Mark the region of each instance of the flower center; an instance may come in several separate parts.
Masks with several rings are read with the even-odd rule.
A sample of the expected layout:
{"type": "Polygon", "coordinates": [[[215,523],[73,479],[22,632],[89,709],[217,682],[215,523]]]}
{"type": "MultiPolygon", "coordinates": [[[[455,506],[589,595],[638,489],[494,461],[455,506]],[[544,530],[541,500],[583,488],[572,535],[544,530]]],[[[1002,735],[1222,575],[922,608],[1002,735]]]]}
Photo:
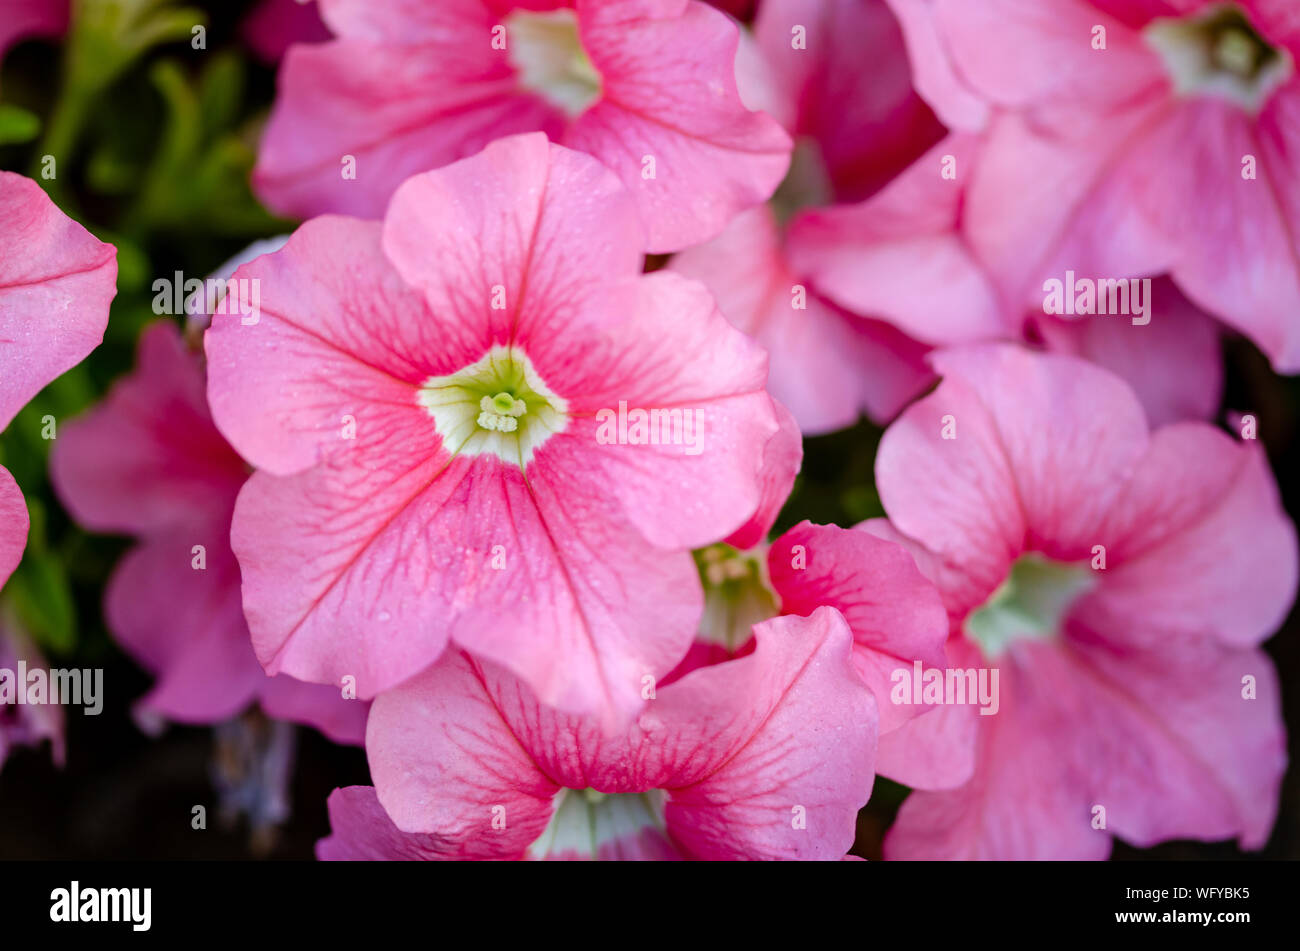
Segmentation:
{"type": "Polygon", "coordinates": [[[522,85],[571,117],[581,114],[600,97],[601,78],[588,57],[581,43],[576,14],[569,9],[547,12],[516,11],[505,19],[508,41],[508,54],[522,85]]]}
{"type": "Polygon", "coordinates": [[[519,418],[527,412],[526,402],[515,398],[511,393],[501,392],[491,397],[483,396],[480,401],[480,412],[476,424],[484,429],[505,432],[513,432],[517,430],[519,418]]]}
{"type": "Polygon", "coordinates": [[[772,618],[780,612],[767,575],[765,547],[744,552],[725,544],[717,544],[693,552],[704,590],[705,603],[697,639],[722,646],[733,654],[750,639],[753,625],[772,618]]]}
{"type": "Polygon", "coordinates": [[[1096,579],[1088,564],[1069,564],[1050,560],[1036,554],[1025,554],[1013,563],[1007,578],[982,606],[967,616],[964,627],[966,635],[978,644],[986,658],[992,659],[1001,655],[1014,642],[1027,639],[1049,640],[1054,638],[1070,608],[1079,597],[1094,586],[1096,579]]]}
{"type": "Polygon", "coordinates": [[[524,469],[536,450],[551,436],[567,427],[567,403],[548,388],[524,353],[517,348],[497,344],[483,358],[449,375],[428,378],[418,391],[418,401],[434,418],[436,426],[450,452],[471,455],[491,453],[524,469]]]}
{"type": "Polygon", "coordinates": [[[802,209],[832,204],[835,195],[833,183],[820,146],[817,141],[809,137],[803,136],[796,138],[790,166],[785,177],[770,200],[778,222],[784,224],[802,209]]]}
{"type": "Polygon", "coordinates": [[[1254,28],[1243,12],[1235,4],[1222,4],[1211,7],[1199,16],[1184,18],[1157,18],[1145,29],[1144,40],[1161,56],[1178,94],[1188,96],[1214,96],[1232,101],[1252,112],[1257,112],[1275,89],[1292,77],[1293,61],[1288,51],[1271,46],[1254,28]]]}
{"type": "Polygon", "coordinates": [[[621,793],[607,794],[589,789],[562,789],[556,796],[550,821],[542,834],[525,852],[530,859],[598,859],[619,857],[617,843],[639,837],[648,832],[663,839],[665,795],[659,789],[643,793],[621,793]]]}

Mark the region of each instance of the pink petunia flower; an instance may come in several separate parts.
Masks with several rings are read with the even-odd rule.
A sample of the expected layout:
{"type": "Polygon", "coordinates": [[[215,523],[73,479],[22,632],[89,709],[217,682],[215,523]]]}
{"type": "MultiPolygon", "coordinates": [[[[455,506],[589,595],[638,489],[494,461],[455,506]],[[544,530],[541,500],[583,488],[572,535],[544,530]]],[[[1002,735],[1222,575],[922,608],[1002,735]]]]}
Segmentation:
{"type": "MultiPolygon", "coordinates": [[[[916,717],[898,731],[915,759],[965,761],[970,773],[955,789],[913,792],[886,841],[887,858],[1103,858],[1114,834],[1142,847],[1168,838],[1237,839],[1248,849],[1262,845],[1271,829],[1286,759],[1276,673],[1258,644],[1278,626],[1294,597],[1297,577],[1296,539],[1259,446],[1197,422],[1150,430],[1132,390],[1112,374],[1070,356],[1035,355],[1005,344],[942,352],[933,357],[943,381],[936,391],[906,410],[884,435],[876,462],[877,486],[889,519],[868,521],[859,530],[904,543],[940,591],[951,623],[947,665],[970,683],[971,675],[997,684],[990,711],[941,692],[928,699],[951,705],[916,717]]],[[[898,703],[916,698],[905,672],[898,703]]]]}
{"type": "Polygon", "coordinates": [[[546,702],[574,711],[636,712],[644,677],[661,678],[686,651],[699,616],[701,593],[689,550],[738,531],[767,501],[764,450],[779,430],[762,351],[728,325],[702,287],[670,273],[640,275],[642,237],[631,197],[607,168],[533,133],[501,140],[473,158],[410,180],[397,192],[383,224],[326,216],[303,225],[283,250],[237,270],[235,279],[261,282],[261,316],[216,316],[207,335],[210,400],[218,427],[258,470],[240,495],[231,535],[244,577],[244,605],[258,654],[267,670],[331,684],[351,675],[363,697],[391,688],[436,661],[449,642],[516,672],[546,702]]]}
{"type": "Polygon", "coordinates": [[[597,721],[546,709],[518,680],[462,654],[450,653],[431,670],[376,699],[367,732],[367,747],[376,789],[338,790],[329,800],[334,835],[317,846],[320,858],[535,859],[841,859],[852,844],[857,811],[870,795],[876,724],[875,701],[850,664],[851,632],[839,613],[825,608],[806,618],[780,618],[758,626],[752,655],[698,671],[658,691],[645,713],[622,733],[608,736],[597,721]]]}
{"type": "MultiPolygon", "coordinates": [[[[1189,301],[1168,278],[1120,282],[1124,295],[1116,300],[1132,313],[1059,316],[1045,313],[1047,295],[1040,293],[1031,308],[1007,298],[967,234],[970,182],[977,180],[985,153],[978,137],[958,132],[942,140],[873,197],[856,204],[808,210],[791,223],[789,245],[792,265],[806,275],[810,293],[852,313],[875,319],[906,341],[908,358],[894,361],[895,374],[917,374],[928,383],[928,370],[917,371],[928,348],[1003,340],[1021,340],[1089,359],[1120,375],[1136,390],[1153,424],[1213,417],[1220,405],[1223,374],[1219,324],[1189,301]],[[1140,298],[1144,314],[1133,310],[1140,298]]],[[[1079,274],[1092,282],[1100,275],[1084,271],[1079,274]]],[[[887,373],[890,363],[878,361],[880,373],[887,373]]]]}
{"type": "Polygon", "coordinates": [[[984,151],[965,194],[963,234],[1009,300],[1026,307],[1040,297],[1043,283],[1070,269],[1092,276],[1116,278],[1169,273],[1187,298],[1253,339],[1281,372],[1300,371],[1300,176],[1296,175],[1300,130],[1300,28],[1291,4],[1269,0],[988,0],[890,0],[907,37],[917,88],[949,126],[979,133],[984,151]]]}
{"type": "Polygon", "coordinates": [[[399,184],[411,175],[475,154],[493,140],[516,133],[542,130],[555,141],[597,157],[623,181],[646,228],[646,251],[667,252],[716,236],[736,213],[769,197],[789,165],[790,140],[770,117],[746,110],[737,93],[734,68],[739,29],[727,16],[695,0],[588,0],[518,3],[495,0],[447,0],[385,4],[348,0],[320,0],[321,13],[338,40],[291,50],[285,59],[278,98],[261,149],[253,183],[266,202],[279,212],[304,217],[331,211],[378,218],[399,184]]]}
{"type": "Polygon", "coordinates": [[[789,247],[770,208],[764,207],[741,213],[717,239],[674,256],[669,269],[705,284],[730,322],[768,349],[770,357],[770,392],[791,410],[804,434],[816,435],[853,425],[864,412],[875,420],[889,420],[933,379],[923,360],[927,348],[883,321],[860,317],[820,294],[788,261],[789,247]]]}
{"type": "Polygon", "coordinates": [[[942,135],[942,127],[913,90],[900,30],[882,0],[770,0],[761,6],[754,26],[756,63],[743,71],[742,92],[748,104],[776,116],[796,140],[794,160],[787,178],[769,204],[739,214],[717,239],[674,256],[672,269],[706,283],[730,321],[770,349],[772,394],[791,408],[803,431],[814,434],[850,426],[863,411],[876,420],[890,419],[932,379],[923,361],[924,348],[886,323],[852,314],[809,286],[804,270],[791,264],[796,238],[786,232],[785,221],[799,208],[860,200],[874,192],[942,135]]]}
{"type": "MultiPolygon", "coordinates": [[[[860,201],[878,190],[944,134],[944,128],[912,87],[911,72],[899,25],[884,0],[764,0],[752,29],[758,53],[770,72],[770,92],[759,92],[751,107],[761,107],[780,121],[796,142],[796,160],[790,176],[774,202],[787,214],[800,205],[860,201]]],[[[742,86],[747,101],[754,93],[742,86]]]]}
{"type": "Polygon", "coordinates": [[[249,470],[213,425],[206,401],[204,376],[199,355],[187,350],[174,323],[154,324],[141,335],[136,371],[116,384],[103,404],[65,426],[51,454],[51,478],[61,501],[77,521],[93,531],[133,535],[140,540],[115,569],[105,595],[105,621],[118,642],[158,679],[151,691],[136,704],[136,714],[147,727],[162,719],[203,725],[227,720],[255,702],[272,718],[311,724],[338,742],[361,743],[368,704],[343,698],[337,688],[266,675],[255,657],[241,607],[239,566],[229,544],[230,521],[237,496],[249,470]]]}
{"type": "MultiPolygon", "coordinates": [[[[782,614],[807,615],[822,607],[833,607],[844,616],[854,635],[853,660],[858,673],[873,691],[879,712],[880,743],[875,771],[897,781],[917,788],[942,788],[964,780],[969,773],[969,756],[934,755],[933,749],[917,749],[909,740],[913,719],[933,709],[928,704],[904,705],[890,703],[894,671],[920,663],[925,668],[946,668],[945,647],[949,627],[939,591],[918,569],[909,551],[895,542],[837,526],[811,524],[805,521],[779,537],[767,551],[766,569],[782,614]]],[[[964,723],[953,728],[958,737],[970,734],[964,723]]],[[[947,717],[943,710],[935,710],[932,717],[947,717]]]]}
{"type": "Polygon", "coordinates": [[[753,649],[752,626],[779,615],[808,615],[821,607],[833,607],[843,615],[854,635],[853,662],[861,678],[873,691],[879,710],[880,744],[875,772],[917,788],[943,788],[963,782],[970,774],[969,742],[975,725],[965,720],[953,722],[953,740],[940,756],[911,744],[904,726],[934,706],[925,704],[903,706],[890,703],[893,672],[919,662],[926,668],[944,668],[948,622],[941,598],[934,585],[919,572],[910,553],[900,545],[862,532],[804,521],[770,543],[744,550],[725,544],[711,546],[696,554],[705,596],[705,611],[692,649],[665,682],[672,683],[689,672],[750,653],[753,649]]]}

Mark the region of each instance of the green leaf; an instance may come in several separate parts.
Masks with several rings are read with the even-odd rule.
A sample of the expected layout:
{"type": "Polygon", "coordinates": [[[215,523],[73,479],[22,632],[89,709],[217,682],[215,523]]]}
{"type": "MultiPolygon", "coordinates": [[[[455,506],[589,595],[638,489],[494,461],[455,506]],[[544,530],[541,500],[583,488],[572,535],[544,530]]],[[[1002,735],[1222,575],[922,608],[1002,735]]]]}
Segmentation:
{"type": "Polygon", "coordinates": [[[4,587],[5,597],[17,615],[21,627],[26,630],[41,649],[56,654],[67,654],[75,648],[77,641],[77,617],[71,589],[64,565],[57,555],[49,551],[46,544],[44,507],[37,499],[29,500],[31,524],[27,549],[20,565],[4,587]]]}
{"type": "Polygon", "coordinates": [[[214,55],[200,78],[198,95],[200,112],[205,129],[209,136],[214,136],[227,130],[235,124],[244,94],[244,67],[238,56],[232,51],[224,51],[214,55]]]}
{"type": "Polygon", "coordinates": [[[55,557],[28,554],[22,565],[5,586],[5,594],[17,614],[20,624],[44,651],[56,654],[68,654],[76,647],[77,639],[76,613],[70,586],[62,565],[55,557]]]}
{"type": "MultiPolygon", "coordinates": [[[[169,0],[73,0],[70,23],[64,43],[64,85],[35,158],[34,173],[46,154],[61,162],[70,162],[79,142],[84,126],[104,92],[154,46],[189,41],[195,28],[206,25],[206,15],[201,9],[169,6],[169,0]]],[[[56,199],[63,198],[64,187],[62,179],[37,179],[56,199]]]]}
{"type": "Polygon", "coordinates": [[[19,144],[34,140],[40,134],[41,124],[40,119],[35,114],[14,105],[0,104],[0,145],[19,144]]]}

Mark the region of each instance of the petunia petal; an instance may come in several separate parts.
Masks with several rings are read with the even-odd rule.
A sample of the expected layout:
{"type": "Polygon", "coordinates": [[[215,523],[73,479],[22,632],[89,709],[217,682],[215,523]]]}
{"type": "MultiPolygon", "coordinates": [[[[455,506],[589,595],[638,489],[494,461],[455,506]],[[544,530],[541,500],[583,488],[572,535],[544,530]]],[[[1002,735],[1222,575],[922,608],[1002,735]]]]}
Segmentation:
{"type": "Polygon", "coordinates": [[[108,317],[109,304],[116,292],[116,250],[98,241],[77,223],[64,215],[34,181],[10,172],[0,172],[0,430],[7,426],[17,412],[50,381],[78,363],[101,342],[108,317]]]}

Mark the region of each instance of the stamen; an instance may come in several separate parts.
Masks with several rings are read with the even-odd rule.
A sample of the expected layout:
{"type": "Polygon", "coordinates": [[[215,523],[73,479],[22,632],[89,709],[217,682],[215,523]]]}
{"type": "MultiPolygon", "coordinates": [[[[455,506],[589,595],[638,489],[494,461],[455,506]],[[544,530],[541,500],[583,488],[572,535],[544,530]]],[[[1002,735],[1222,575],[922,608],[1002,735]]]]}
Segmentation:
{"type": "Polygon", "coordinates": [[[525,414],[527,408],[524,401],[515,399],[510,393],[500,392],[493,396],[482,396],[479,406],[481,411],[476,421],[478,426],[488,430],[507,433],[516,431],[519,417],[525,414]]]}
{"type": "Polygon", "coordinates": [[[757,550],[741,552],[725,544],[717,544],[694,552],[705,596],[705,606],[696,636],[701,641],[718,645],[730,652],[738,650],[750,639],[753,625],[779,614],[777,601],[767,574],[765,545],[757,550]]]}
{"type": "Polygon", "coordinates": [[[431,415],[446,447],[453,453],[468,455],[491,453],[512,464],[526,466],[536,449],[553,435],[565,430],[568,423],[567,402],[549,389],[520,348],[498,344],[480,359],[453,373],[427,379],[418,392],[418,401],[431,415]]]}

